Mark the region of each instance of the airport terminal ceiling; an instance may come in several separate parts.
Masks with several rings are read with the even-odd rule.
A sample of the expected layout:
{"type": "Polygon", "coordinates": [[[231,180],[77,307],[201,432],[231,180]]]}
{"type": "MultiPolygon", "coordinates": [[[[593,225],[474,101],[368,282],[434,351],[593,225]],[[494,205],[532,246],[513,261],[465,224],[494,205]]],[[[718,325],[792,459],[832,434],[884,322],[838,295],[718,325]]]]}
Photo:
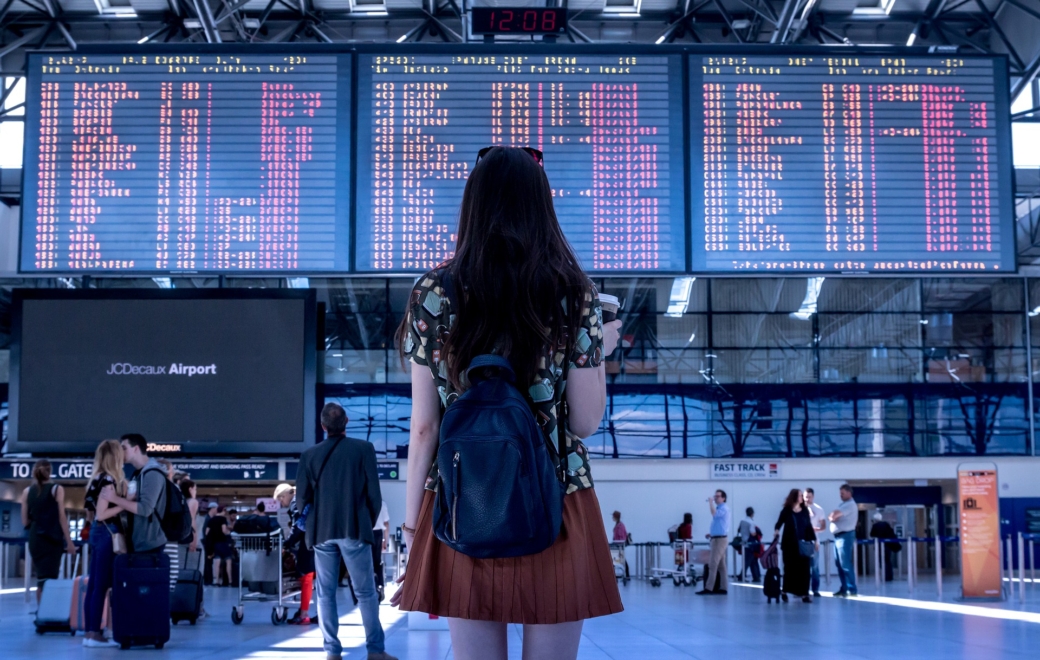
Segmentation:
{"type": "MultiPolygon", "coordinates": [[[[753,441],[736,451],[797,452],[804,437],[837,437],[826,451],[874,451],[854,444],[871,433],[892,451],[976,453],[988,445],[998,452],[1028,453],[1030,356],[1039,345],[1040,288],[1030,277],[1040,246],[1039,170],[1019,167],[1013,172],[1018,274],[968,277],[886,275],[867,278],[834,274],[727,278],[669,273],[662,276],[596,274],[600,287],[627,298],[632,341],[611,369],[615,404],[628,418],[613,421],[598,452],[608,455],[620,452],[660,454],[665,434],[677,441],[702,438],[689,455],[733,454],[734,421],[742,419],[753,441]],[[705,414],[700,431],[692,428],[686,405],[674,406],[693,397],[705,414]],[[827,424],[856,407],[860,421],[836,431],[827,424]],[[885,412],[900,402],[913,401],[910,421],[885,412]],[[838,392],[838,409],[815,404],[838,392]],[[745,396],[739,415],[733,402],[745,396]]],[[[891,0],[874,3],[831,0],[659,2],[564,2],[569,21],[555,43],[712,46],[751,54],[757,46],[825,47],[839,55],[860,46],[918,46],[923,54],[1007,56],[1013,123],[1031,127],[1040,98],[1035,83],[1040,61],[1040,9],[1026,0],[891,0]]],[[[23,121],[24,109],[17,97],[28,50],[147,44],[344,44],[421,42],[424,50],[486,40],[468,30],[470,4],[343,0],[255,0],[202,3],[156,0],[14,0],[0,4],[0,71],[5,77],[0,126],[23,121]]],[[[408,277],[382,278],[371,272],[342,277],[292,277],[161,273],[121,277],[65,272],[58,276],[17,276],[13,262],[2,282],[6,309],[11,287],[314,287],[326,309],[325,392],[366,407],[369,431],[379,432],[389,452],[400,435],[395,385],[404,379],[389,341],[412,280],[408,277]]],[[[0,196],[11,205],[21,201],[20,170],[0,169],[0,196]]],[[[538,53],[538,37],[497,36],[497,40],[538,53]]]]}

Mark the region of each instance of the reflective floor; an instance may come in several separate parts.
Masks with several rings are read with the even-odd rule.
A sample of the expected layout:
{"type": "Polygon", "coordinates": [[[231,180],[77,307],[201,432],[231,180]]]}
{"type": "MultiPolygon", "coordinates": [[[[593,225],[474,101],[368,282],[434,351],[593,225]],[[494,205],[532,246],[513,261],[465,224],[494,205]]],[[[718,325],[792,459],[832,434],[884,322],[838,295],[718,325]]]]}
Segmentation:
{"type": "MultiPolygon", "coordinates": [[[[621,588],[627,611],[615,616],[586,622],[579,657],[583,660],[764,658],[800,660],[844,658],[957,659],[1037,658],[1040,645],[1040,613],[1016,607],[972,606],[907,599],[905,594],[890,594],[891,599],[870,597],[853,601],[824,598],[811,605],[796,602],[767,605],[759,588],[734,584],[728,597],[696,596],[692,588],[666,585],[656,589],[640,581],[621,588]]],[[[244,624],[233,626],[229,614],[238,593],[227,589],[208,589],[205,602],[211,616],[193,627],[183,624],[176,627],[164,652],[147,649],[129,651],[84,649],[81,636],[58,635],[36,636],[23,592],[0,594],[0,656],[5,660],[52,658],[93,658],[197,660],[265,659],[322,660],[321,636],[316,627],[272,626],[269,604],[247,603],[244,624]]],[[[452,658],[448,632],[408,632],[406,618],[388,606],[380,611],[387,631],[387,651],[404,660],[438,660],[452,658]]],[[[343,614],[341,632],[347,658],[364,659],[363,635],[357,611],[343,614]]],[[[520,628],[511,626],[511,657],[520,658],[520,628]]]]}

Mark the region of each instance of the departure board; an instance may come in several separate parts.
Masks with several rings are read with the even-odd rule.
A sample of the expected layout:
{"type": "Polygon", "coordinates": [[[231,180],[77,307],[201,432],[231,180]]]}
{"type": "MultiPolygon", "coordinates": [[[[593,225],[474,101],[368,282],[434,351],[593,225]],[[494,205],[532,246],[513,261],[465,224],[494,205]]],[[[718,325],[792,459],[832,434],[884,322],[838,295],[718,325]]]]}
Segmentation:
{"type": "Polygon", "coordinates": [[[858,54],[853,56],[691,55],[691,113],[692,267],[694,271],[969,272],[1015,270],[1015,261],[1006,65],[1003,59],[858,54]]]}
{"type": "Polygon", "coordinates": [[[290,54],[162,50],[132,54],[32,54],[29,64],[20,266],[23,272],[216,272],[347,271],[350,258],[350,54],[297,52],[290,54]]]}
{"type": "Polygon", "coordinates": [[[685,270],[684,143],[681,55],[576,54],[573,49],[567,54],[444,54],[358,55],[358,100],[356,270],[368,272],[413,272],[431,269],[452,255],[462,192],[479,150],[492,145],[536,147],[542,152],[559,222],[586,270],[601,272],[664,272],[685,270]]]}

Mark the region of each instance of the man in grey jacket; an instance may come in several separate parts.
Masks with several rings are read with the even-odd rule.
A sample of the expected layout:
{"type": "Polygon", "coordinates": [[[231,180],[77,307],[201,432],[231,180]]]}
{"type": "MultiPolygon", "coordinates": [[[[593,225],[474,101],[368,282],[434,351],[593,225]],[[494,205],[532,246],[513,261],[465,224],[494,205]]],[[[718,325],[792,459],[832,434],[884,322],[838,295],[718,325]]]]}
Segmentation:
{"type": "Polygon", "coordinates": [[[167,541],[160,522],[161,513],[166,509],[166,471],[158,462],[147,454],[147,442],[141,434],[126,434],[121,439],[125,462],[133,466],[136,472],[128,484],[127,498],[119,497],[111,486],[104,488],[100,497],[124,509],[132,517],[128,524],[132,533],[128,539],[130,553],[162,552],[167,541]]]}
{"type": "Polygon", "coordinates": [[[310,504],[305,525],[306,544],[315,550],[317,600],[320,625],[328,660],[341,660],[342,646],[338,638],[339,617],[336,600],[341,557],[350,574],[366,635],[368,660],[397,660],[384,652],[384,633],[379,618],[379,606],[375,585],[371,546],[374,542],[373,528],[382,503],[374,449],[371,443],[345,437],[347,417],[344,409],[336,403],[327,403],[321,413],[321,424],[328,436],[326,441],[302,453],[297,480],[297,504],[301,511],[310,504]]]}

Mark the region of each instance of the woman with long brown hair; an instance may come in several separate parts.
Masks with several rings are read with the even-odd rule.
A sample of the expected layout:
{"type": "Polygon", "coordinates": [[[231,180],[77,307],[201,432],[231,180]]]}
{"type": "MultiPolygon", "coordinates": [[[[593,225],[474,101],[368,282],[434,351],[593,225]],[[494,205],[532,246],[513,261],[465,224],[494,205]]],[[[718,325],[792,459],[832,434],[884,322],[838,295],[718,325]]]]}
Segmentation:
{"type": "Polygon", "coordinates": [[[22,525],[29,531],[29,549],[37,576],[37,602],[41,598],[45,580],[58,578],[62,553],[66,552],[73,557],[78,552],[71,538],[64,505],[65,495],[64,488],[52,481],[52,465],[47,459],[40,459],[35,464],[32,471],[33,483],[23,491],[20,499],[22,525]]]}
{"type": "Polygon", "coordinates": [[[816,537],[808,510],[804,503],[803,495],[801,489],[791,489],[786,499],[779,518],[775,526],[775,537],[779,537],[783,528],[780,545],[783,558],[784,568],[782,595],[783,602],[788,602],[788,594],[800,597],[805,603],[811,603],[812,599],[809,593],[810,587],[810,573],[812,554],[810,550],[814,549],[816,537]]]}
{"type": "Polygon", "coordinates": [[[90,551],[90,571],[84,610],[86,635],[83,644],[88,647],[117,647],[118,643],[105,639],[101,628],[106,594],[113,584],[115,550],[125,551],[125,536],[120,514],[124,509],[101,498],[100,493],[105,487],[112,486],[120,497],[126,496],[127,484],[123,470],[124,452],[119,440],[103,440],[96,449],[92,476],[86,487],[85,508],[93,513],[94,519],[89,538],[90,551]],[[122,548],[117,548],[116,537],[121,539],[122,548]]]}
{"type": "Polygon", "coordinates": [[[398,334],[403,355],[411,360],[412,406],[404,535],[410,551],[409,570],[392,601],[403,609],[448,617],[454,655],[458,660],[507,658],[507,623],[524,624],[523,658],[576,658],[583,620],[622,611],[599,503],[593,488],[587,450],[580,440],[596,432],[605,411],[606,397],[604,360],[617,346],[621,322],[603,323],[594,286],[580,266],[556,219],[549,183],[536,150],[497,147],[482,150],[466,184],[461,206],[455,256],[418,280],[398,334]],[[436,538],[432,528],[436,457],[443,413],[469,388],[465,372],[474,357],[490,353],[507,358],[554,458],[566,476],[562,529],[552,546],[539,553],[519,557],[478,559],[458,552],[436,538]],[[445,288],[445,276],[450,279],[452,295],[445,288]],[[562,458],[555,447],[564,439],[562,458]]]}

